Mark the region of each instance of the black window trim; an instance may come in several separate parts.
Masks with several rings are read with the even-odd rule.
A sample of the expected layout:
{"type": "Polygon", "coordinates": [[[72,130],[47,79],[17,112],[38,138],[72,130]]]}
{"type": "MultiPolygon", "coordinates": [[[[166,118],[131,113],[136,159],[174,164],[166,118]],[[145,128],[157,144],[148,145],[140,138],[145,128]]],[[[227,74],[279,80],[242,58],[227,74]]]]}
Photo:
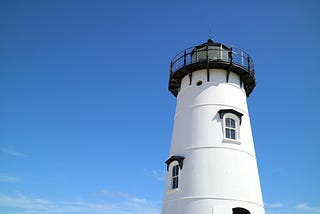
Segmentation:
{"type": "Polygon", "coordinates": [[[165,162],[167,165],[167,171],[169,170],[169,166],[173,161],[177,161],[180,169],[181,170],[183,166],[183,161],[185,158],[186,157],[178,156],[172,156],[165,162]]]}
{"type": "Polygon", "coordinates": [[[218,111],[220,119],[223,119],[224,115],[228,113],[230,113],[236,115],[239,119],[240,124],[241,126],[242,118],[243,114],[233,109],[222,109],[218,111]]]}

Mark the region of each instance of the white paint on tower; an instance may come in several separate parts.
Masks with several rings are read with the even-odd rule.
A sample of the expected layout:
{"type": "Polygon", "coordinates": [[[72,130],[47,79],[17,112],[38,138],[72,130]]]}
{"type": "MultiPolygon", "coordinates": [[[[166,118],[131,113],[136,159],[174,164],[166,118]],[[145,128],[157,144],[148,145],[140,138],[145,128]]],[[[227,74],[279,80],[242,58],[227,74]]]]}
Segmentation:
{"type": "Polygon", "coordinates": [[[177,98],[177,103],[169,158],[166,162],[168,171],[166,181],[166,186],[163,203],[162,214],[265,214],[264,209],[254,146],[246,98],[254,88],[255,84],[253,65],[251,58],[241,50],[208,40],[208,42],[187,50],[176,56],[171,65],[169,89],[177,98]]]}

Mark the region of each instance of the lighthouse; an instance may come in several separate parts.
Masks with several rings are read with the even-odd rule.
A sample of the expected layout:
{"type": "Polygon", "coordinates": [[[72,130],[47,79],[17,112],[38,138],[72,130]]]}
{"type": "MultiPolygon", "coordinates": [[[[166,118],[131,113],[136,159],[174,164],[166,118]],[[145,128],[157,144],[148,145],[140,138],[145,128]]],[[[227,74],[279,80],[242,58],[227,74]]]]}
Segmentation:
{"type": "Polygon", "coordinates": [[[253,60],[246,52],[238,48],[209,40],[207,42],[184,50],[175,56],[171,61],[170,68],[169,90],[177,99],[170,152],[168,158],[165,162],[167,173],[162,210],[162,214],[265,214],[256,158],[247,103],[247,98],[253,90],[256,84],[253,60]]]}

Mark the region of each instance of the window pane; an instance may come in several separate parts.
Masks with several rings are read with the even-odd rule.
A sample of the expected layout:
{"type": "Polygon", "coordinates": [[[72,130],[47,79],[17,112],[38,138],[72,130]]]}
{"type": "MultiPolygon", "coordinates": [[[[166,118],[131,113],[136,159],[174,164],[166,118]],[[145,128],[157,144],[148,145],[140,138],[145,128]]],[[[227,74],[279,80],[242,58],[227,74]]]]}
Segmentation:
{"type": "Polygon", "coordinates": [[[172,170],[172,176],[177,176],[179,173],[179,166],[177,165],[175,165],[172,170]]]}
{"type": "Polygon", "coordinates": [[[226,127],[230,127],[231,124],[230,119],[231,118],[226,118],[225,123],[226,123],[226,127]]]}
{"type": "Polygon", "coordinates": [[[235,128],[235,120],[234,119],[230,119],[230,124],[231,126],[229,127],[235,128]]]}
{"type": "Polygon", "coordinates": [[[174,189],[178,188],[178,177],[174,177],[172,181],[172,189],[174,189]]]}
{"type": "Polygon", "coordinates": [[[225,130],[226,138],[231,139],[236,139],[236,130],[231,129],[227,128],[225,130]]]}
{"type": "Polygon", "coordinates": [[[230,129],[226,128],[225,130],[226,134],[226,138],[230,138],[230,129]]]}
{"type": "Polygon", "coordinates": [[[231,139],[236,139],[236,135],[235,130],[230,130],[231,134],[231,139]]]}

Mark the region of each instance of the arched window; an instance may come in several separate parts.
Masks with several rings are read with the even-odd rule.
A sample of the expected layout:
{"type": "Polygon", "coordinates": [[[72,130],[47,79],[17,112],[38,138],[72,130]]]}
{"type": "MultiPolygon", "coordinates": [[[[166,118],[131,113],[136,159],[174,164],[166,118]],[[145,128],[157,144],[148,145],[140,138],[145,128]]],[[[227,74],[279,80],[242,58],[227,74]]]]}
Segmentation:
{"type": "Polygon", "coordinates": [[[167,164],[168,176],[167,178],[171,180],[168,180],[168,190],[177,190],[179,186],[179,182],[180,170],[182,170],[183,166],[183,162],[185,158],[186,157],[178,156],[171,156],[165,163],[167,164]]]}
{"type": "Polygon", "coordinates": [[[174,165],[172,168],[172,173],[171,182],[172,180],[171,185],[172,183],[171,187],[172,189],[176,189],[178,188],[179,180],[179,165],[174,165]]]}
{"type": "Polygon", "coordinates": [[[235,140],[237,140],[237,137],[236,137],[238,134],[237,125],[235,119],[228,117],[226,117],[225,120],[225,138],[235,140]]]}
{"type": "Polygon", "coordinates": [[[239,112],[232,109],[223,109],[218,111],[219,115],[223,122],[223,125],[224,139],[240,143],[240,129],[241,119],[243,115],[243,114],[239,112]]]}
{"type": "Polygon", "coordinates": [[[239,207],[234,208],[231,210],[233,210],[233,214],[250,214],[250,213],[247,209],[239,207]]]}

